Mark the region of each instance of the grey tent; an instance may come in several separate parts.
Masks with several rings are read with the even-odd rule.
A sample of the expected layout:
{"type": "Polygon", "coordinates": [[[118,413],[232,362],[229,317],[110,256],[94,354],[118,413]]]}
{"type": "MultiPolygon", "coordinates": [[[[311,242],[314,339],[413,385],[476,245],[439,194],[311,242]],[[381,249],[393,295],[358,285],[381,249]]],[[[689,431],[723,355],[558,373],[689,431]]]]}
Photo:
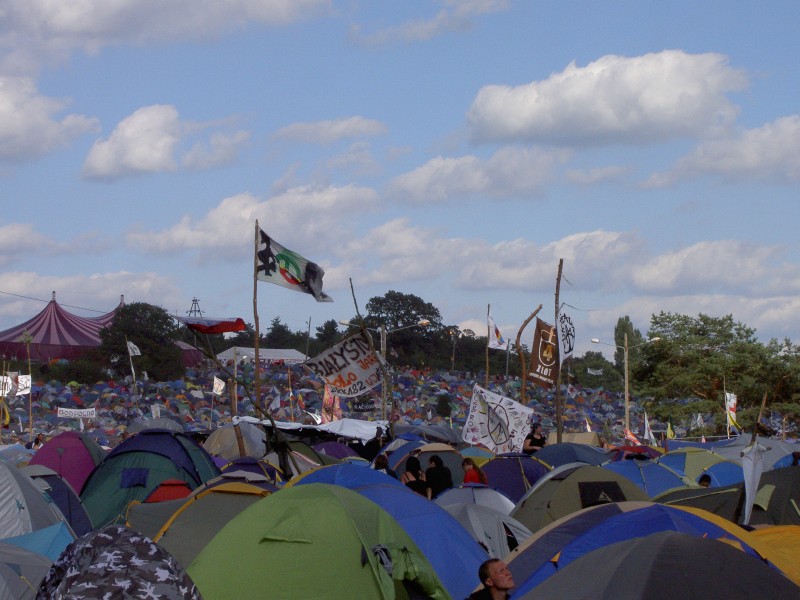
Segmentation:
{"type": "Polygon", "coordinates": [[[449,504],[442,507],[455,518],[478,543],[485,548],[491,557],[504,559],[512,551],[532,535],[529,529],[519,522],[502,511],[483,505],[471,503],[449,504]]]}
{"type": "Polygon", "coordinates": [[[66,519],[48,495],[27,475],[18,468],[8,463],[0,461],[0,538],[8,538],[27,534],[62,522],[66,523],[66,519]]]}
{"type": "Polygon", "coordinates": [[[0,600],[31,600],[35,598],[39,585],[46,575],[51,565],[51,560],[39,554],[11,544],[0,542],[0,600]]]}

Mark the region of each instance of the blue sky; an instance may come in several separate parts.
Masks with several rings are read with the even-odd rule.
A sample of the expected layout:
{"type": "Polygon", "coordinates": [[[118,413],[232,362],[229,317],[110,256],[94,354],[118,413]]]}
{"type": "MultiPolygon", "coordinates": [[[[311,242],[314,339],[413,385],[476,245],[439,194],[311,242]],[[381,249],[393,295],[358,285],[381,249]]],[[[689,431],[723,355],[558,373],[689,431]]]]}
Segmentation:
{"type": "Polygon", "coordinates": [[[266,233],[325,268],[324,290],[336,300],[330,304],[262,282],[257,289],[262,330],[277,316],[294,331],[354,315],[350,279],[362,312],[369,298],[393,290],[416,295],[440,308],[444,322],[484,333],[487,304],[503,334],[514,339],[521,323],[542,303],[541,317],[552,322],[558,260],[565,259],[561,296],[576,323],[577,352],[600,349],[589,338],[611,340],[618,317],[626,315],[645,333],[652,313],[728,315],[756,329],[760,339],[800,338],[800,256],[797,237],[800,152],[799,4],[790,0],[766,3],[692,2],[559,2],[485,0],[398,2],[299,0],[132,0],[55,3],[44,0],[0,0],[0,331],[34,316],[55,291],[59,302],[86,316],[111,310],[120,299],[155,303],[183,316],[196,296],[205,315],[253,318],[253,231],[256,218],[266,233]]]}

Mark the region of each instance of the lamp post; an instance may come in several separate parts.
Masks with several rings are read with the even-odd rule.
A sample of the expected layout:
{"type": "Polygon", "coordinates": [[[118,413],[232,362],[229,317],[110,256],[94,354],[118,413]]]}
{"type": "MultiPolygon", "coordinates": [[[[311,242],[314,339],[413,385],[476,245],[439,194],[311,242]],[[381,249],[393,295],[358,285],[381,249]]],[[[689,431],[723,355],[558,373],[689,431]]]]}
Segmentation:
{"type": "MultiPolygon", "coordinates": [[[[389,334],[418,326],[422,327],[426,327],[430,325],[430,321],[426,319],[421,319],[416,323],[388,330],[385,323],[381,323],[380,329],[365,327],[363,328],[380,334],[380,351],[386,366],[387,352],[387,338],[389,334]]],[[[384,368],[384,379],[381,396],[382,404],[382,420],[386,420],[387,405],[389,394],[389,389],[391,386],[391,377],[388,368],[384,368]]],[[[340,320],[339,324],[350,327],[357,324],[347,321],[340,320]]]]}
{"type": "Polygon", "coordinates": [[[641,343],[629,347],[628,342],[628,336],[626,331],[624,337],[624,346],[604,342],[597,338],[592,338],[591,342],[597,344],[601,344],[617,348],[623,350],[624,366],[624,396],[625,418],[625,430],[630,432],[629,393],[629,350],[635,348],[642,346],[649,343],[658,341],[662,338],[658,337],[650,338],[641,343]]]}

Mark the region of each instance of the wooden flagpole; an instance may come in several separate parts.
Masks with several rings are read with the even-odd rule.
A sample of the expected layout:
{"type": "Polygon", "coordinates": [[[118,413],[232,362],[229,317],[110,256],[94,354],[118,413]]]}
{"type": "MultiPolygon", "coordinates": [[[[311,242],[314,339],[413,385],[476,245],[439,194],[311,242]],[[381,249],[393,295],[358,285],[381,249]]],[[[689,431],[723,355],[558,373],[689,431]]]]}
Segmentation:
{"type": "MultiPolygon", "coordinates": [[[[526,390],[529,370],[530,370],[528,362],[525,358],[524,351],[521,344],[521,336],[524,329],[537,314],[541,310],[542,306],[541,303],[535,310],[523,323],[518,331],[516,339],[516,345],[520,360],[521,376],[520,397],[520,401],[524,406],[526,403],[526,390]]],[[[531,356],[533,356],[534,348],[531,351],[531,356]]]]}
{"type": "MultiPolygon", "coordinates": [[[[562,379],[561,374],[561,349],[557,343],[557,350],[558,372],[556,382],[556,392],[555,396],[556,406],[556,415],[557,443],[562,443],[563,431],[562,412],[563,412],[561,392],[561,383],[562,379]]],[[[559,319],[560,307],[559,303],[560,293],[560,284],[562,275],[563,263],[563,258],[559,260],[556,285],[555,294],[555,327],[559,327],[559,319]]]]}

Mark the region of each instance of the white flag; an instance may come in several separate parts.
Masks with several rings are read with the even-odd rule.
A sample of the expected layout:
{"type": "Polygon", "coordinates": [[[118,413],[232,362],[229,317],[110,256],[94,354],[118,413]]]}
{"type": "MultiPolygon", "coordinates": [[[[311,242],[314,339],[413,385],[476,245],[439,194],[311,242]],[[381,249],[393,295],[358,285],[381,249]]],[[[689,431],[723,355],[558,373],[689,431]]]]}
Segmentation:
{"type": "Polygon", "coordinates": [[[225,389],[225,385],[224,381],[215,376],[214,375],[213,384],[213,393],[218,395],[222,395],[225,389]]]}
{"type": "Polygon", "coordinates": [[[141,352],[137,345],[130,341],[127,341],[127,345],[129,356],[140,356],[141,352]]]}
{"type": "Polygon", "coordinates": [[[496,453],[521,452],[525,438],[530,429],[531,418],[534,414],[533,410],[515,401],[475,385],[473,389],[472,399],[467,419],[462,431],[462,439],[471,444],[481,444],[491,451],[496,453]]]}
{"type": "Polygon", "coordinates": [[[502,336],[491,315],[487,315],[488,325],[488,330],[489,334],[488,341],[488,345],[490,349],[508,350],[508,341],[502,336]]]}
{"type": "Polygon", "coordinates": [[[257,265],[257,280],[273,283],[292,290],[310,294],[319,302],[333,302],[333,299],[322,291],[324,271],[320,266],[283,246],[272,238],[259,228],[259,243],[256,255],[257,265]]]}
{"type": "Polygon", "coordinates": [[[652,432],[646,412],[644,412],[644,432],[643,439],[652,445],[656,445],[656,440],[654,435],[652,432]]]}
{"type": "Polygon", "coordinates": [[[574,323],[570,315],[564,312],[560,312],[558,316],[557,329],[558,340],[560,360],[561,365],[567,358],[571,357],[574,350],[576,340],[574,323]]]}
{"type": "Polygon", "coordinates": [[[727,428],[734,427],[738,430],[741,430],[736,418],[737,404],[737,394],[725,392],[725,402],[727,422],[727,428]]]}
{"type": "Polygon", "coordinates": [[[742,452],[742,464],[744,480],[745,496],[744,517],[742,523],[748,526],[759,485],[761,476],[764,469],[764,463],[763,456],[766,450],[762,445],[757,442],[746,447],[742,452]]]}

